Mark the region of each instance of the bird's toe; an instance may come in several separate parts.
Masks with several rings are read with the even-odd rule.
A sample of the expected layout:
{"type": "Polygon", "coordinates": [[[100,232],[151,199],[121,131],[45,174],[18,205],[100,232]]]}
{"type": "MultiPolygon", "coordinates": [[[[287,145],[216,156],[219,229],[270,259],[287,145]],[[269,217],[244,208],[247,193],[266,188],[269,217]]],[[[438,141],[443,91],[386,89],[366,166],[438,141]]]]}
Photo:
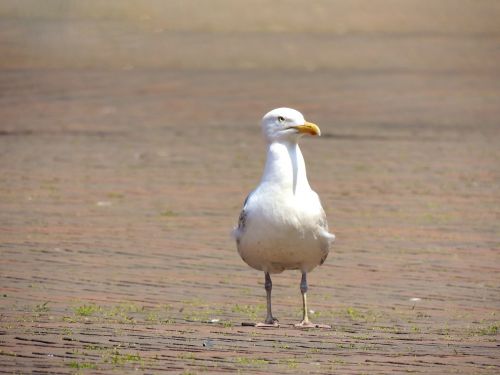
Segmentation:
{"type": "Polygon", "coordinates": [[[258,323],[254,326],[257,328],[278,328],[279,326],[279,324],[277,320],[270,323],[265,322],[261,323],[258,323]]]}
{"type": "Polygon", "coordinates": [[[297,328],[318,328],[331,329],[331,326],[329,325],[323,324],[313,323],[309,321],[303,321],[294,325],[297,328]]]}

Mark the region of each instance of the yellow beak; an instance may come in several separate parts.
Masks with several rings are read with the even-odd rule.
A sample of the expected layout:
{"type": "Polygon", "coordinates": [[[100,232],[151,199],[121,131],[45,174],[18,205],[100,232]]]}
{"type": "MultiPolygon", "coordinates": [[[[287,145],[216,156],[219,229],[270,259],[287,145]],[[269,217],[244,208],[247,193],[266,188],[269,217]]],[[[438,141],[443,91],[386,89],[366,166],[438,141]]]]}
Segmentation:
{"type": "Polygon", "coordinates": [[[299,133],[314,135],[320,136],[321,134],[320,128],[315,124],[310,122],[306,122],[302,125],[294,126],[294,128],[298,130],[299,133]]]}

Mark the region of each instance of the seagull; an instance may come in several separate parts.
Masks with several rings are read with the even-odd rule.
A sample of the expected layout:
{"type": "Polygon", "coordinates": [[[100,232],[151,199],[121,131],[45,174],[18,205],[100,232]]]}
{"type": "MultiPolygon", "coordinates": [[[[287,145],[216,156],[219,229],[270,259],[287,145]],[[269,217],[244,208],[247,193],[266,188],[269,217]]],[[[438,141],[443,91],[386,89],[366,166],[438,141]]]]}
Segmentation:
{"type": "Polygon", "coordinates": [[[288,108],[278,108],[266,113],[262,119],[262,131],[267,144],[267,158],[260,184],[245,199],[239,218],[237,227],[232,232],[240,256],[249,266],[265,273],[265,287],[267,299],[267,314],[265,322],[256,324],[257,327],[279,327],[278,320],[272,315],[271,302],[272,281],[270,274],[280,273],[286,270],[299,270],[302,274],[300,289],[302,296],[303,317],[301,322],[294,326],[301,328],[309,328],[313,327],[330,328],[326,325],[314,324],[308,319],[307,298],[307,274],[317,266],[323,264],[336,235],[329,233],[325,214],[318,196],[310,187],[306,174],[305,162],[298,144],[299,139],[305,135],[320,136],[321,132],[318,126],[305,120],[303,115],[296,110],[288,108]]]}

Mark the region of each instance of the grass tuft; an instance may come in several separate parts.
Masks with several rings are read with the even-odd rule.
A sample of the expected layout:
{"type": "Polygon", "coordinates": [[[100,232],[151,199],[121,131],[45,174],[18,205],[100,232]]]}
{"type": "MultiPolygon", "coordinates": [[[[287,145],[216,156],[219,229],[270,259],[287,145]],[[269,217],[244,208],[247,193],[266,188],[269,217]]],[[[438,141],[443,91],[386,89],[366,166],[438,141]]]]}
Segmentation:
{"type": "Polygon", "coordinates": [[[265,359],[254,358],[242,357],[237,357],[236,360],[237,363],[242,365],[249,366],[261,366],[269,364],[269,361],[265,359]]]}
{"type": "Polygon", "coordinates": [[[50,311],[50,309],[48,305],[49,302],[47,301],[42,304],[39,304],[35,306],[34,311],[39,313],[46,312],[50,311]]]}
{"type": "Polygon", "coordinates": [[[481,329],[477,330],[477,334],[481,336],[486,335],[496,335],[498,332],[499,326],[497,322],[496,324],[492,324],[486,327],[480,328],[481,329]]]}
{"type": "Polygon", "coordinates": [[[74,310],[75,314],[81,316],[91,316],[100,311],[101,309],[100,307],[94,304],[85,305],[84,303],[84,305],[76,307],[74,310]]]}
{"type": "Polygon", "coordinates": [[[97,367],[97,365],[93,363],[87,362],[70,361],[67,365],[72,368],[79,369],[96,369],[97,367]]]}

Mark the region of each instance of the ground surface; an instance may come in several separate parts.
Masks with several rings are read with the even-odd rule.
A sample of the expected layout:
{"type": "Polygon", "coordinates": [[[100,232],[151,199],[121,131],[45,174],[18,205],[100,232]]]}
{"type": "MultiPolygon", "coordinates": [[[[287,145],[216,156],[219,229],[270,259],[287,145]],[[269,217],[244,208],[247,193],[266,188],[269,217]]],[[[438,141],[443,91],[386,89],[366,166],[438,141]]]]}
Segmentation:
{"type": "Polygon", "coordinates": [[[392,3],[390,23],[363,2],[317,2],[316,15],[328,10],[344,23],[333,29],[325,16],[306,23],[311,14],[295,9],[295,18],[284,17],[284,29],[273,30],[273,12],[254,22],[244,11],[238,23],[229,11],[189,18],[190,1],[179,18],[170,17],[175,30],[142,13],[137,22],[115,20],[139,13],[66,8],[66,18],[47,6],[36,16],[7,1],[1,10],[0,133],[0,373],[222,373],[454,373],[495,374],[499,372],[500,244],[500,141],[499,31],[491,20],[499,14],[494,2],[429,2],[430,10],[411,2],[392,3]],[[262,320],[265,314],[263,275],[249,268],[239,259],[229,235],[247,193],[258,183],[264,160],[264,148],[257,123],[264,112],[279,105],[294,106],[322,128],[323,136],[301,142],[311,184],[321,196],[337,241],[326,263],[309,275],[312,320],[333,325],[331,330],[298,330],[291,327],[300,317],[299,273],[287,272],[273,277],[274,311],[283,327],[263,331],[240,324],[262,320]]]}

